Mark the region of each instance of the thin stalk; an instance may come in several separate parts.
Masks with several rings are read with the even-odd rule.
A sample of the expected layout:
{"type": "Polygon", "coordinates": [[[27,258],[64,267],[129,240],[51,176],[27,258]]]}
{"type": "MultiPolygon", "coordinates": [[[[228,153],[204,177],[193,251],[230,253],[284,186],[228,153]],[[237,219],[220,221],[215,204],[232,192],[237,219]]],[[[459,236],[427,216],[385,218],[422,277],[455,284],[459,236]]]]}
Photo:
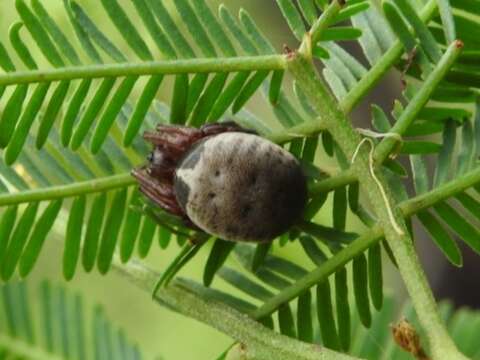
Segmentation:
{"type": "Polygon", "coordinates": [[[307,61],[296,52],[288,56],[288,68],[316,110],[321,116],[336,141],[348,158],[352,158],[356,154],[355,162],[351,167],[370,201],[379,221],[379,225],[383,229],[385,237],[391,248],[398,263],[400,273],[404,281],[421,324],[425,330],[431,346],[432,355],[434,359],[460,359],[464,358],[458,350],[448,334],[439,314],[435,301],[423,270],[417,256],[402,215],[396,205],[388,185],[381,173],[372,173],[367,147],[358,148],[361,140],[360,135],[356,132],[324,82],[317,74],[312,63],[307,61]]]}
{"type": "Polygon", "coordinates": [[[93,193],[112,190],[118,188],[134,185],[137,181],[128,173],[105,177],[103,178],[78,182],[72,184],[55,186],[30,190],[14,193],[4,193],[0,194],[0,206],[22,203],[49,200],[76,196],[84,194],[93,193]]]}
{"type": "Polygon", "coordinates": [[[325,129],[325,127],[321,120],[322,119],[315,119],[315,121],[307,121],[295,126],[267,135],[266,136],[269,140],[278,144],[283,144],[287,142],[291,141],[295,139],[302,138],[315,135],[325,129]]]}
{"type": "MultiPolygon", "coordinates": [[[[206,324],[226,334],[241,344],[241,354],[243,359],[275,360],[279,359],[290,360],[352,360],[356,358],[327,349],[314,344],[308,344],[274,332],[245,315],[219,302],[204,299],[181,286],[178,282],[172,281],[171,285],[158,291],[155,298],[158,303],[172,310],[206,324]]],[[[120,274],[145,291],[150,292],[158,278],[159,274],[138,263],[131,262],[127,265],[121,264],[119,259],[114,258],[113,267],[120,274]]]]}
{"type": "Polygon", "coordinates": [[[334,0],[325,10],[317,20],[312,26],[310,30],[306,35],[306,37],[303,41],[299,51],[307,57],[311,59],[311,45],[315,45],[319,41],[322,34],[331,24],[335,17],[339,12],[345,3],[345,0],[334,0]]]}
{"type": "Polygon", "coordinates": [[[253,71],[264,70],[282,70],[286,68],[285,56],[281,55],[264,55],[262,56],[251,56],[227,58],[207,58],[178,60],[153,61],[138,63],[121,63],[68,67],[44,70],[20,71],[0,74],[0,85],[6,85],[80,79],[117,77],[165,74],[198,73],[223,72],[253,71]]]}
{"type": "MultiPolygon", "coordinates": [[[[449,47],[433,70],[428,76],[423,85],[408,104],[392,128],[388,133],[403,135],[425,105],[438,85],[442,80],[455,62],[463,48],[463,43],[457,39],[449,47]]],[[[392,137],[385,137],[377,147],[375,151],[375,157],[378,162],[384,162],[396,145],[397,140],[392,137]]]]}
{"type": "Polygon", "coordinates": [[[355,182],[357,180],[356,176],[352,170],[348,169],[349,170],[344,170],[335,175],[310,185],[309,188],[309,195],[312,197],[325,192],[329,192],[333,190],[355,182]]]}

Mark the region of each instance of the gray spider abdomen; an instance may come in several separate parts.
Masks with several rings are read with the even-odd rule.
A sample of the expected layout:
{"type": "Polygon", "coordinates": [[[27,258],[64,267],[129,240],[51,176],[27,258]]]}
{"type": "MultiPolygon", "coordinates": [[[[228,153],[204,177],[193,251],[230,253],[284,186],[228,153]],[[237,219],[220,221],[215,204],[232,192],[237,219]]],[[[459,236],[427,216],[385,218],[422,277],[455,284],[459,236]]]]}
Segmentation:
{"type": "Polygon", "coordinates": [[[298,162],[292,155],[277,145],[256,135],[237,132],[230,132],[213,136],[202,141],[188,152],[177,168],[174,182],[176,197],[179,203],[193,223],[203,230],[226,240],[263,242],[271,240],[287,230],[299,219],[304,209],[307,197],[306,180],[298,162]]]}

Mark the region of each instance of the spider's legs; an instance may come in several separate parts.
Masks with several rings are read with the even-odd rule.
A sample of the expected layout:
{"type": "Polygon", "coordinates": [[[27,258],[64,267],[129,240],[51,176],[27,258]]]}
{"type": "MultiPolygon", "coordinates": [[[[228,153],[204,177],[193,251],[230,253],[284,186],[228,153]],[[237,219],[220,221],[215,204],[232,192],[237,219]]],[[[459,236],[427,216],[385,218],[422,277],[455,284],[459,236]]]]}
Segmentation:
{"type": "Polygon", "coordinates": [[[220,133],[229,132],[240,132],[256,134],[256,131],[250,130],[243,128],[232,121],[226,121],[221,123],[216,123],[204,124],[200,129],[203,136],[208,136],[215,135],[220,133]]]}
{"type": "Polygon", "coordinates": [[[161,207],[175,215],[183,217],[185,215],[183,210],[181,209],[176,200],[172,185],[160,182],[150,176],[147,169],[143,168],[137,168],[132,171],[132,175],[136,178],[140,185],[140,190],[151,200],[161,207]]]}
{"type": "Polygon", "coordinates": [[[158,125],[155,132],[145,132],[144,137],[146,140],[157,146],[162,146],[163,148],[170,149],[175,152],[182,153],[193,143],[202,137],[202,132],[198,129],[177,125],[158,125]]]}
{"type": "Polygon", "coordinates": [[[163,196],[158,193],[154,191],[150,187],[140,186],[140,191],[144,194],[157,205],[172,214],[184,218],[185,216],[184,211],[178,205],[174,199],[163,196]]]}

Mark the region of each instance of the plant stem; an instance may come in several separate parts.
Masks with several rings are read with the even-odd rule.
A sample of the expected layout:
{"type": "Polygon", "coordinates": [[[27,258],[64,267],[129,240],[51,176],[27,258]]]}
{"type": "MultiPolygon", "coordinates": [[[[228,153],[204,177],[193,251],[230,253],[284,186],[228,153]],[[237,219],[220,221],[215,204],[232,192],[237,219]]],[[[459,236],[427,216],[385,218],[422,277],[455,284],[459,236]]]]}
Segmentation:
{"type": "Polygon", "coordinates": [[[348,158],[352,159],[353,153],[357,154],[355,162],[351,167],[370,201],[379,220],[379,224],[394,254],[399,266],[399,270],[404,281],[421,324],[425,330],[431,346],[433,359],[459,359],[464,358],[458,351],[448,334],[438,312],[436,304],[407,229],[402,215],[394,202],[391,192],[381,173],[372,174],[368,158],[368,150],[365,146],[358,149],[361,140],[360,136],[353,128],[343,112],[321,78],[317,75],[312,63],[307,61],[296,53],[291,53],[288,58],[288,68],[316,110],[320,115],[336,141],[348,158]]]}
{"type": "Polygon", "coordinates": [[[0,74],[0,85],[6,85],[80,79],[115,77],[121,77],[135,75],[178,74],[183,73],[235,72],[240,71],[275,70],[280,70],[285,69],[285,57],[282,55],[264,55],[260,56],[250,56],[226,58],[207,58],[178,60],[153,61],[138,63],[122,63],[68,67],[46,70],[21,71],[4,74],[0,74]]]}
{"type": "Polygon", "coordinates": [[[325,10],[317,20],[312,26],[309,32],[310,40],[303,41],[306,45],[309,42],[314,45],[319,41],[322,34],[327,28],[331,25],[332,21],[344,5],[345,1],[343,0],[333,0],[328,6],[325,10]]]}
{"type": "Polygon", "coordinates": [[[0,194],[0,206],[29,202],[48,200],[77,196],[78,195],[98,192],[107,191],[122,187],[130,186],[136,183],[135,179],[128,173],[118,175],[110,176],[102,178],[73,183],[73,184],[48,187],[14,193],[6,193],[0,194]]]}
{"type": "MultiPolygon", "coordinates": [[[[204,299],[173,281],[171,285],[158,291],[155,298],[160,304],[172,310],[211,326],[233,338],[240,343],[241,352],[245,359],[274,360],[280,359],[287,360],[352,360],[356,358],[343,354],[312,344],[308,344],[276,333],[245,315],[219,302],[204,299]]],[[[131,262],[127,265],[121,264],[119,259],[114,258],[113,267],[116,271],[142,289],[149,293],[160,275],[139,263],[131,262]]]]}
{"type": "Polygon", "coordinates": [[[461,192],[480,182],[480,166],[456,179],[442,185],[428,192],[403,202],[399,206],[402,212],[406,216],[410,216],[456,194],[461,192]]]}
{"type": "MultiPolygon", "coordinates": [[[[463,43],[457,39],[449,47],[431,73],[430,73],[422,86],[409,103],[393,126],[389,133],[403,135],[408,128],[416,118],[418,114],[425,105],[440,82],[445,76],[458,57],[463,47],[463,43]]],[[[392,137],[385,137],[375,149],[375,159],[381,163],[386,159],[398,141],[392,137]]]]}

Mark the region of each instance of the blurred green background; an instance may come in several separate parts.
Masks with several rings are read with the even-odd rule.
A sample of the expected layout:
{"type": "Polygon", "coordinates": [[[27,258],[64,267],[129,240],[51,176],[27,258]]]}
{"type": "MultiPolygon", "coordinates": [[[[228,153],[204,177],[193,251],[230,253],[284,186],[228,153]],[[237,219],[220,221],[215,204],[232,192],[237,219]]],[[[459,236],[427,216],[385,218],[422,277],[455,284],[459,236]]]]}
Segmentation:
{"type": "MultiPolygon", "coordinates": [[[[86,305],[101,304],[114,325],[123,328],[131,340],[137,343],[146,359],[214,359],[231,344],[231,340],[222,334],[193,320],[185,318],[153,303],[149,294],[137,289],[113,272],[105,276],[101,276],[96,273],[86,274],[79,268],[75,277],[68,285],[69,290],[83,294],[86,305]]],[[[285,44],[292,48],[297,46],[296,40],[291,36],[274,0],[226,0],[222,1],[208,0],[214,9],[222,2],[235,14],[241,6],[251,13],[263,31],[280,52],[285,44]]],[[[63,240],[60,236],[50,236],[33,273],[28,280],[31,296],[37,292],[40,281],[50,279],[55,283],[64,283],[61,268],[62,264],[63,240]]],[[[357,126],[367,127],[369,118],[368,103],[375,101],[389,110],[393,100],[400,90],[399,74],[391,73],[373,93],[352,115],[357,126]]],[[[428,270],[432,284],[441,284],[443,258],[436,247],[430,246],[421,231],[417,241],[425,255],[422,259],[428,270]]],[[[79,0],[81,4],[96,22],[124,52],[129,52],[113,27],[97,0],[79,0]]],[[[0,4],[0,38],[5,45],[8,41],[8,28],[17,18],[13,0],[2,0],[0,4]]],[[[179,248],[173,244],[167,250],[153,249],[146,261],[150,266],[161,271],[173,259],[179,248]]],[[[385,261],[385,287],[394,294],[399,303],[404,299],[404,290],[396,273],[392,268],[389,261],[385,261]]],[[[202,270],[209,250],[208,246],[203,248],[187,268],[182,271],[182,275],[201,280],[202,270]]],[[[269,109],[262,97],[258,95],[248,103],[248,109],[273,126],[277,126],[269,109]]],[[[44,2],[52,17],[70,31],[61,0],[49,0],[44,2]]],[[[281,254],[301,264],[305,259],[297,244],[289,244],[283,248],[274,248],[274,252],[281,254]]],[[[157,98],[168,103],[170,99],[171,89],[171,82],[167,80],[162,86],[157,98]]],[[[323,208],[318,218],[323,224],[330,224],[330,200],[323,208]]],[[[172,6],[174,0],[165,0],[165,4],[170,7],[172,15],[177,16],[177,23],[182,26],[181,21],[172,6]]],[[[317,161],[328,167],[331,161],[320,153],[317,156],[317,161]]],[[[360,224],[350,217],[349,229],[361,231],[360,224]]],[[[31,52],[38,53],[37,49],[29,38],[25,36],[26,41],[32,44],[31,52]]],[[[131,5],[129,0],[123,0],[119,2],[128,9],[131,5]]],[[[216,280],[215,286],[234,291],[216,280]]],[[[346,44],[350,51],[359,52],[350,44],[346,44]]],[[[37,64],[41,67],[49,65],[45,62],[37,64]]],[[[230,260],[230,265],[235,266],[234,260],[230,260]]],[[[155,49],[153,43],[149,43],[151,49],[155,49]]]]}

